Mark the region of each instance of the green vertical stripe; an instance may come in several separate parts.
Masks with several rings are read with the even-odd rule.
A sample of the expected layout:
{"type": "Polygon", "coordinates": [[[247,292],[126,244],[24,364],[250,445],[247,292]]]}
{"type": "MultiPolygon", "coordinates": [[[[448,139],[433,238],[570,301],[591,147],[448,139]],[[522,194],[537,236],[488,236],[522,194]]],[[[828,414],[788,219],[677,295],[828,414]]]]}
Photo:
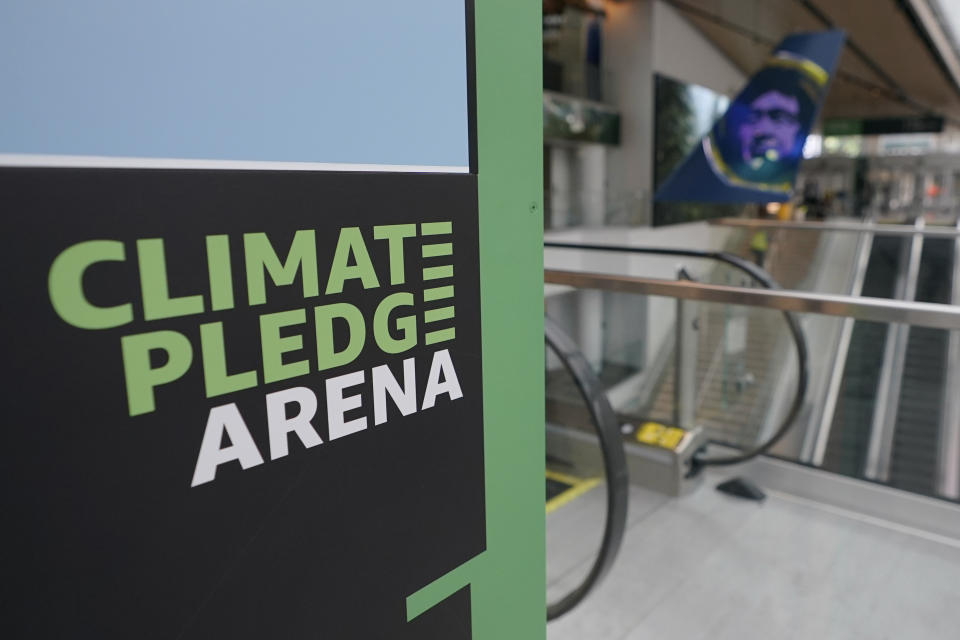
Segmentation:
{"type": "MultiPolygon", "coordinates": [[[[486,551],[411,595],[406,599],[409,620],[469,583],[471,589],[473,640],[545,639],[545,520],[543,514],[544,423],[542,193],[541,3],[510,0],[475,0],[479,222],[483,377],[484,446],[486,517],[486,551]]],[[[454,338],[453,328],[424,334],[427,345],[454,338]]]]}
{"type": "Polygon", "coordinates": [[[471,586],[474,640],[545,639],[545,551],[544,484],[543,317],[542,48],[542,3],[511,0],[476,0],[478,191],[480,226],[481,301],[487,524],[487,546],[471,586]]]}

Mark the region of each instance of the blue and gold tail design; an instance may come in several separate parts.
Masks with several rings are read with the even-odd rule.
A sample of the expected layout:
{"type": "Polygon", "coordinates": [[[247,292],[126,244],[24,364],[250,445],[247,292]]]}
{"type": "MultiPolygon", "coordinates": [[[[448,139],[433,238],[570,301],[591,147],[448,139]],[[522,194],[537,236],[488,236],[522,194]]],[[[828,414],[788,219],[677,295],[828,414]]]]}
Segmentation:
{"type": "Polygon", "coordinates": [[[792,34],[785,38],[732,102],[726,112],[664,183],[654,196],[657,201],[715,202],[758,202],[785,201],[790,197],[802,155],[803,146],[822,105],[845,38],[843,31],[792,34]]]}

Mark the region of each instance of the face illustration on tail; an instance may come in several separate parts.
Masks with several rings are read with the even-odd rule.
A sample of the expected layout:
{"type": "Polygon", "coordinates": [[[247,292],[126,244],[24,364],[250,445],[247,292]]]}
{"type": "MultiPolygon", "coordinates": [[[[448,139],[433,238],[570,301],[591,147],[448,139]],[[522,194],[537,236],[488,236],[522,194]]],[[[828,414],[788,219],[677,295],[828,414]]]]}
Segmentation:
{"type": "Polygon", "coordinates": [[[804,69],[785,65],[785,59],[772,58],[754,77],[745,89],[733,101],[727,112],[714,126],[710,134],[710,144],[713,152],[712,165],[718,175],[732,183],[771,188],[787,188],[801,160],[803,144],[813,123],[816,106],[822,95],[824,87],[804,69]]]}
{"type": "Polygon", "coordinates": [[[800,110],[799,101],[795,96],[787,95],[776,90],[771,90],[760,95],[749,104],[749,113],[746,120],[739,126],[739,136],[741,148],[741,157],[744,163],[758,169],[764,161],[776,162],[783,157],[787,157],[795,146],[797,136],[800,131],[799,114],[800,110]]]}

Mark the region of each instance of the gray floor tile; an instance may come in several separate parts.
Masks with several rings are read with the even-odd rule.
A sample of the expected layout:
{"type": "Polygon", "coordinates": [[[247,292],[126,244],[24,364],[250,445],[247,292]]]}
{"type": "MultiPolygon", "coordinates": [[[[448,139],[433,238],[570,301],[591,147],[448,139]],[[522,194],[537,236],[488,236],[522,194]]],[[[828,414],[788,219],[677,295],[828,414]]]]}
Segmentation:
{"type": "Polygon", "coordinates": [[[717,493],[709,483],[692,495],[675,501],[640,492],[617,564],[603,583],[578,609],[548,626],[548,640],[751,640],[756,639],[875,640],[884,638],[918,640],[960,637],[960,549],[772,495],[763,505],[736,500],[717,493]]]}

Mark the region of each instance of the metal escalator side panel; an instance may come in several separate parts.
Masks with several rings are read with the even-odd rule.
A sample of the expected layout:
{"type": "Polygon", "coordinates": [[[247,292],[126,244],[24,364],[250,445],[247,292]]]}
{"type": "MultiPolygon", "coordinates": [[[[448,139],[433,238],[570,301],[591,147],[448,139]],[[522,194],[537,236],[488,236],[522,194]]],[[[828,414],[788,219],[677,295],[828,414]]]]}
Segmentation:
{"type": "Polygon", "coordinates": [[[892,486],[917,493],[935,495],[939,433],[942,416],[946,363],[946,350],[947,336],[945,330],[916,327],[911,330],[900,392],[899,409],[897,416],[887,480],[892,486]]]}
{"type": "MultiPolygon", "coordinates": [[[[834,353],[834,359],[823,402],[814,410],[818,412],[811,422],[812,429],[808,429],[803,445],[801,459],[818,467],[823,466],[825,456],[836,411],[854,328],[855,319],[844,317],[834,353]]],[[[872,232],[861,233],[858,240],[857,253],[852,281],[849,290],[850,295],[862,296],[875,236],[872,232]]]]}
{"type": "MultiPolygon", "coordinates": [[[[960,397],[951,390],[960,389],[960,331],[949,331],[947,351],[946,393],[938,440],[939,444],[937,467],[937,493],[944,497],[960,501],[960,397]]],[[[960,236],[953,240],[950,304],[960,305],[960,236]]],[[[956,226],[960,230],[960,221],[956,226]]]]}
{"type": "MultiPolygon", "coordinates": [[[[877,388],[875,406],[864,474],[868,479],[885,481],[889,479],[895,429],[910,329],[909,324],[893,323],[888,326],[883,366],[877,388]]],[[[897,299],[913,301],[916,295],[924,243],[922,233],[924,225],[923,217],[919,217],[914,224],[917,232],[904,246],[897,279],[897,299]]]]}
{"type": "MultiPolygon", "coordinates": [[[[941,448],[940,433],[944,412],[949,334],[947,330],[919,327],[913,327],[911,331],[907,347],[900,392],[900,401],[893,438],[888,480],[895,487],[922,494],[935,495],[937,487],[938,455],[941,448]]],[[[915,298],[917,302],[949,303],[951,295],[951,279],[944,276],[951,271],[953,241],[929,238],[925,242],[915,298]]]]}
{"type": "MultiPolygon", "coordinates": [[[[833,417],[819,466],[844,475],[857,476],[863,475],[876,397],[875,397],[887,335],[887,325],[874,322],[854,321],[833,417]]],[[[904,239],[897,237],[878,235],[873,238],[867,267],[861,289],[861,296],[890,299],[895,297],[896,276],[899,271],[904,239]]]]}

